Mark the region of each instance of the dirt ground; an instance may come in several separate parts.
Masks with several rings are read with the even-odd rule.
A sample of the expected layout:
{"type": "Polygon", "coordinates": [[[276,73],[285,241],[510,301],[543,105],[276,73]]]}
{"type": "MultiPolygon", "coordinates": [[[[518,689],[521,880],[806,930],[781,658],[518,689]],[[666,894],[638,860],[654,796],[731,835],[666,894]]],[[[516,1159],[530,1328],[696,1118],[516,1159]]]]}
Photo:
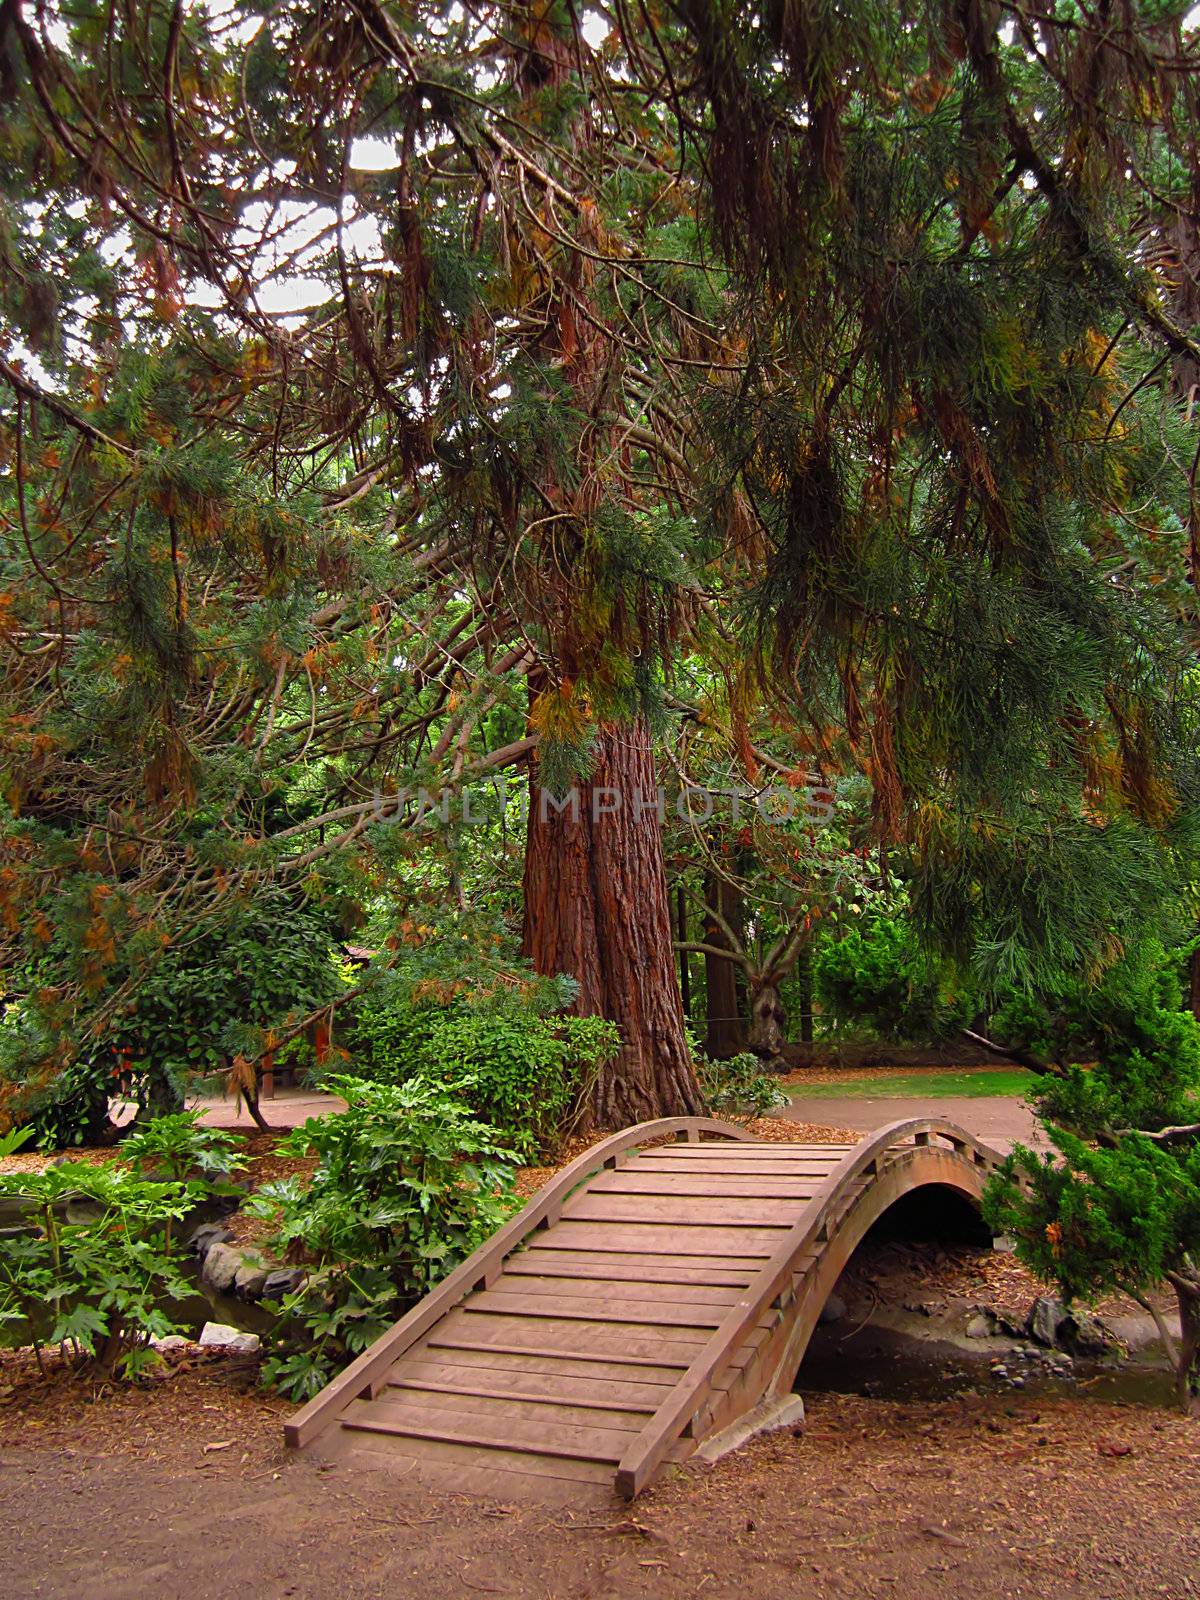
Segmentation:
{"type": "Polygon", "coordinates": [[[786,1594],[956,1600],[1046,1596],[1100,1600],[1200,1594],[1200,1426],[1173,1414],[1076,1400],[1035,1403],[1020,1395],[905,1405],[829,1395],[810,1397],[807,1429],[763,1438],[713,1466],[682,1469],[629,1507],[617,1501],[579,1511],[479,1502],[379,1472],[324,1471],[281,1447],[281,1406],[254,1393],[251,1365],[186,1363],[146,1390],[91,1394],[66,1377],[35,1390],[20,1363],[10,1357],[0,1374],[0,1514],[6,1531],[2,1591],[15,1600],[227,1600],[230,1595],[307,1600],[438,1600],[484,1594],[535,1600],[704,1597],[771,1600],[786,1594]]]}

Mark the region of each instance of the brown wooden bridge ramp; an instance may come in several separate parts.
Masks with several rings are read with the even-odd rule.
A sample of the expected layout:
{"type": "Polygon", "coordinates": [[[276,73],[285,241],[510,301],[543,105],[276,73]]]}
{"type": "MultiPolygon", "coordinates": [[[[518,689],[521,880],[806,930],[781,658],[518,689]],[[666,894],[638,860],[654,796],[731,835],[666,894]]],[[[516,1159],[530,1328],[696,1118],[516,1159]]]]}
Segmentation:
{"type": "Polygon", "coordinates": [[[825,1299],[868,1227],[906,1192],[940,1184],[976,1200],[998,1156],[952,1123],[924,1118],[892,1124],[856,1146],[760,1143],[735,1126],[701,1117],[643,1123],[600,1143],[558,1174],[530,1203],[285,1425],[287,1443],[409,1471],[449,1486],[504,1495],[522,1489],[555,1498],[585,1494],[589,1485],[635,1496],[667,1461],[680,1461],[763,1399],[788,1392],[825,1299]]]}

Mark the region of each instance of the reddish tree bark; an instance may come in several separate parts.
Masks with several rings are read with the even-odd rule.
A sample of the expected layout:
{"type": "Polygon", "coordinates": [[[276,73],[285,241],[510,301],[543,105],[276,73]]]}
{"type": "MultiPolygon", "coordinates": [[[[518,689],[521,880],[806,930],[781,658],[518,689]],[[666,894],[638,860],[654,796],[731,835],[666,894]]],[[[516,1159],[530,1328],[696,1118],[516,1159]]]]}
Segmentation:
{"type": "Polygon", "coordinates": [[[593,776],[574,785],[571,798],[561,802],[537,783],[536,763],[531,771],[524,886],[524,952],[541,975],[571,974],[581,987],[572,1010],[581,1015],[599,1014],[617,1023],[623,1043],[617,1059],[601,1069],[582,1110],[584,1128],[615,1128],[658,1116],[700,1113],[703,1102],[688,1052],[674,958],[668,894],[650,736],[643,718],[633,724],[602,728],[596,740],[593,776]]]}

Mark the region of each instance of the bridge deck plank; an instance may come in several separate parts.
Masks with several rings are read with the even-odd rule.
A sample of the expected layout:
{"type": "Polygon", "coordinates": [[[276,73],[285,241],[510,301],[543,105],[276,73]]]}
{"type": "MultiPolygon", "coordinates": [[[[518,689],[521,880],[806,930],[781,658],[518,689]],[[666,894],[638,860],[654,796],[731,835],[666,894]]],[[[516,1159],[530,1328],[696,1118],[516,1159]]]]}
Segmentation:
{"type": "Polygon", "coordinates": [[[751,1175],[682,1171],[641,1172],[633,1167],[599,1175],[586,1191],[591,1194],[652,1195],[690,1195],[700,1197],[739,1196],[800,1200],[809,1199],[824,1176],[824,1172],[786,1176],[774,1174],[751,1175]]]}
{"type": "Polygon", "coordinates": [[[824,1177],[836,1168],[836,1161],[825,1164],[817,1161],[798,1164],[782,1159],[758,1162],[753,1164],[713,1156],[694,1161],[679,1161],[664,1157],[660,1159],[634,1162],[616,1170],[631,1173],[697,1174],[703,1173],[733,1177],[824,1177]]]}
{"type": "Polygon", "coordinates": [[[809,1144],[771,1141],[758,1142],[682,1143],[659,1144],[642,1148],[627,1158],[629,1164],[646,1160],[668,1157],[690,1160],[703,1160],[715,1155],[752,1162],[801,1157],[817,1157],[821,1159],[839,1159],[855,1145],[809,1144]]]}
{"type": "Polygon", "coordinates": [[[672,1224],[609,1224],[584,1220],[565,1219],[537,1239],[540,1249],[592,1249],[616,1252],[647,1252],[670,1256],[719,1257],[727,1252],[738,1257],[769,1258],[778,1241],[779,1229],[733,1225],[678,1227],[672,1224]]]}
{"type": "Polygon", "coordinates": [[[659,1382],[672,1386],[690,1360],[690,1353],[642,1357],[630,1351],[593,1353],[546,1348],[533,1343],[511,1344],[475,1340],[469,1335],[448,1335],[432,1339],[417,1352],[417,1358],[463,1365],[486,1364],[514,1370],[586,1375],[594,1374],[607,1380],[659,1382]]]}
{"type": "Polygon", "coordinates": [[[552,1372],[529,1366],[473,1366],[423,1360],[400,1363],[389,1378],[389,1387],[448,1388],[453,1392],[483,1394],[544,1401],[560,1400],[574,1404],[594,1403],[642,1412],[652,1411],[671,1388],[670,1382],[633,1381],[609,1376],[600,1378],[585,1372],[552,1372]]]}
{"type": "Polygon", "coordinates": [[[464,1308],[444,1319],[443,1338],[468,1338],[479,1345],[488,1343],[561,1352],[568,1355],[583,1353],[617,1361],[639,1356],[660,1364],[690,1363],[697,1347],[704,1344],[711,1330],[698,1326],[668,1329],[647,1323],[609,1323],[598,1320],[514,1316],[502,1313],[474,1312],[464,1308]]]}
{"type": "Polygon", "coordinates": [[[747,1196],[631,1195],[626,1196],[594,1192],[588,1188],[573,1197],[564,1209],[563,1220],[623,1223],[661,1222],[687,1229],[709,1225],[732,1227],[752,1226],[788,1228],[794,1223],[804,1205],[804,1199],[755,1199],[747,1196]]]}
{"type": "Polygon", "coordinates": [[[604,1277],[557,1276],[549,1266],[543,1274],[505,1272],[490,1286],[494,1292],[510,1295],[571,1299],[594,1305],[614,1296],[627,1301],[676,1305],[729,1306],[739,1298],[739,1287],[665,1282],[623,1278],[613,1269],[606,1269],[604,1277]]]}
{"type": "Polygon", "coordinates": [[[416,1386],[406,1382],[389,1386],[379,1397],[379,1404],[388,1406],[398,1421],[406,1414],[442,1411],[501,1425],[509,1421],[530,1422],[634,1431],[644,1426],[646,1416],[653,1413],[654,1407],[622,1407],[612,1402],[607,1404],[580,1396],[544,1396],[462,1389],[445,1386],[416,1386]]]}
{"type": "Polygon", "coordinates": [[[635,1252],[574,1251],[569,1249],[543,1250],[531,1245],[507,1260],[504,1270],[509,1273],[546,1274],[601,1279],[619,1276],[622,1280],[685,1284],[689,1283],[740,1286],[748,1284],[762,1263],[757,1258],[725,1256],[680,1258],[676,1255],[635,1252]]]}
{"type": "Polygon", "coordinates": [[[500,1289],[484,1291],[472,1298],[466,1309],[472,1314],[483,1312],[502,1312],[526,1318],[566,1319],[675,1327],[717,1327],[728,1309],[728,1302],[718,1304],[695,1302],[681,1304],[655,1299],[632,1299],[619,1297],[619,1286],[611,1285],[613,1292],[606,1297],[571,1297],[559,1294],[527,1295],[510,1293],[500,1289]]]}
{"type": "Polygon", "coordinates": [[[432,1407],[403,1409],[379,1400],[353,1402],[343,1421],[343,1426],[354,1430],[455,1443],[482,1445],[505,1451],[514,1450],[594,1462],[617,1463],[632,1438],[636,1436],[636,1428],[622,1429],[551,1422],[544,1419],[523,1420],[508,1416],[502,1418],[444,1411],[432,1407]]]}

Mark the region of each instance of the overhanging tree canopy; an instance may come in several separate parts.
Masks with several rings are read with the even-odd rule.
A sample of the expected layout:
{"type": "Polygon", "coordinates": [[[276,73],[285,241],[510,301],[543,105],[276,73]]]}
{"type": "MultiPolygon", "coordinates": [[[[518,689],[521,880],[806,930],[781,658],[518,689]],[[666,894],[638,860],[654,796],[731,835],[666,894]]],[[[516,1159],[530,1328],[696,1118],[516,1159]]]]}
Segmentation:
{"type": "MultiPolygon", "coordinates": [[[[977,950],[993,978],[1106,957],[1188,866],[1194,833],[1195,456],[1196,39],[1177,10],[1084,12],[1003,5],[620,6],[343,4],[213,12],[177,2],[37,10],[11,0],[0,9],[3,324],[2,637],[9,657],[0,731],[8,810],[0,884],[7,935],[41,1028],[34,1070],[51,1075],[86,1033],[105,1035],[138,984],[111,955],[143,965],[262,885],[351,900],[386,875],[395,837],[374,825],[375,790],[463,780],[539,753],[538,775],[553,789],[685,706],[708,706],[728,747],[752,767],[764,743],[785,769],[867,772],[879,844],[912,854],[915,904],[940,938],[977,950]]],[[[681,1016],[666,958],[612,969],[630,1037],[596,1110],[618,1116],[690,1103],[681,1016]]],[[[535,842],[526,947],[551,964],[605,966],[596,915],[565,914],[554,877],[569,842],[552,827],[535,842]]],[[[585,848],[609,879],[664,888],[658,837],[600,832],[585,848]]],[[[598,898],[594,871],[571,892],[598,898]]]]}

